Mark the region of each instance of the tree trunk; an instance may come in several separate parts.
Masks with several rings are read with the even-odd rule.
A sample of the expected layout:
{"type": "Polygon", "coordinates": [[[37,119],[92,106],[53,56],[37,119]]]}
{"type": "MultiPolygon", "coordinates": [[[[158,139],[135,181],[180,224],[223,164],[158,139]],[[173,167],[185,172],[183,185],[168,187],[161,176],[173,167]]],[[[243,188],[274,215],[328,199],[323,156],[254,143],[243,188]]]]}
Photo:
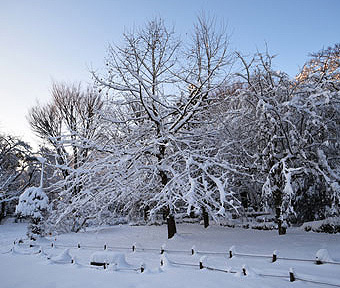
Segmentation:
{"type": "Polygon", "coordinates": [[[5,202],[2,202],[0,206],[0,225],[2,221],[2,220],[5,216],[5,202]]]}
{"type": "Polygon", "coordinates": [[[150,211],[150,207],[148,205],[146,206],[145,206],[143,211],[144,213],[143,212],[144,216],[143,214],[144,218],[145,223],[149,218],[150,211]]]}
{"type": "Polygon", "coordinates": [[[175,235],[177,231],[176,229],[176,225],[174,217],[171,213],[169,216],[168,214],[167,221],[168,235],[168,239],[170,239],[175,235]]]}
{"type": "Polygon", "coordinates": [[[283,222],[281,219],[281,208],[276,208],[276,218],[278,225],[278,231],[279,235],[283,235],[286,234],[286,227],[282,226],[283,222]]]}
{"type": "Polygon", "coordinates": [[[272,176],[274,187],[276,187],[274,192],[273,190],[273,196],[275,211],[275,219],[278,225],[278,231],[279,235],[283,235],[286,234],[286,227],[283,227],[282,214],[281,208],[283,199],[283,194],[282,190],[284,185],[284,180],[282,177],[282,170],[283,168],[281,163],[274,172],[272,176]]]}
{"type": "Polygon", "coordinates": [[[204,228],[207,228],[209,225],[209,217],[207,212],[206,211],[205,207],[202,207],[202,213],[204,225],[204,228]]]}
{"type": "Polygon", "coordinates": [[[244,209],[248,209],[248,196],[246,191],[242,191],[240,195],[241,197],[241,202],[244,209]]]}
{"type": "MultiPolygon", "coordinates": [[[[166,215],[168,232],[168,239],[172,238],[177,231],[176,226],[174,215],[172,215],[170,207],[166,207],[168,208],[165,210],[166,215]]],[[[159,144],[159,152],[157,155],[158,162],[160,165],[165,156],[166,143],[168,142],[164,141],[160,146],[159,144]]],[[[161,181],[162,185],[164,188],[167,184],[169,180],[167,175],[165,171],[161,170],[160,169],[159,174],[161,181]]],[[[164,218],[165,214],[163,214],[163,218],[164,218]]]]}

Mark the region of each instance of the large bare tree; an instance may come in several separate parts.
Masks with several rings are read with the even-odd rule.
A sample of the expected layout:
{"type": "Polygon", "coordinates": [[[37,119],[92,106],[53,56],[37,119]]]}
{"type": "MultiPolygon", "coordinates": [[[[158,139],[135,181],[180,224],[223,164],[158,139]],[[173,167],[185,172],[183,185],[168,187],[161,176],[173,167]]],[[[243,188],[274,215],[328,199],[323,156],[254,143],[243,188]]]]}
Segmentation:
{"type": "Polygon", "coordinates": [[[69,85],[62,83],[53,83],[51,91],[52,98],[50,102],[44,105],[38,104],[30,109],[28,116],[28,120],[33,130],[38,136],[49,144],[54,150],[56,158],[56,164],[65,179],[73,169],[76,169],[83,163],[87,156],[90,148],[99,128],[98,121],[99,117],[99,112],[103,105],[101,97],[96,91],[89,87],[82,91],[81,85],[69,85]]]}

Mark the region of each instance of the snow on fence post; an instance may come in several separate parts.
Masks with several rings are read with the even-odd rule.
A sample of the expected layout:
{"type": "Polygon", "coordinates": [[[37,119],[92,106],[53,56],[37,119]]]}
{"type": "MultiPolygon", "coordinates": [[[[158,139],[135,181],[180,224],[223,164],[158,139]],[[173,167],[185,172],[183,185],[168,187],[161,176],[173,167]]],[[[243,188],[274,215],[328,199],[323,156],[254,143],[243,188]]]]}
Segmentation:
{"type": "Polygon", "coordinates": [[[204,267],[203,263],[205,262],[206,256],[204,256],[200,258],[199,265],[199,269],[203,269],[204,267]]]}
{"type": "Polygon", "coordinates": [[[290,268],[289,273],[290,282],[294,282],[295,281],[295,277],[293,268],[290,268]]]}
{"type": "Polygon", "coordinates": [[[169,261],[167,257],[167,253],[166,252],[160,256],[160,267],[163,268],[166,266],[169,266],[169,261]]]}
{"type": "Polygon", "coordinates": [[[243,265],[242,268],[242,275],[246,276],[247,274],[247,272],[246,265],[243,265]]]}
{"type": "Polygon", "coordinates": [[[194,255],[195,253],[196,247],[194,246],[192,246],[191,251],[191,255],[194,255]]]}
{"type": "Polygon", "coordinates": [[[143,263],[142,264],[141,262],[140,271],[142,274],[145,270],[145,264],[143,263]]]}
{"type": "Polygon", "coordinates": [[[78,243],[77,246],[78,249],[81,248],[80,243],[78,243]]]}
{"type": "Polygon", "coordinates": [[[161,247],[160,254],[163,254],[165,250],[166,244],[163,244],[161,247]]]}
{"type": "Polygon", "coordinates": [[[277,261],[277,258],[278,252],[276,249],[273,253],[272,258],[272,263],[277,261]]]}
{"type": "Polygon", "coordinates": [[[199,265],[199,269],[203,269],[204,267],[202,262],[200,260],[199,265]]]}
{"type": "Polygon", "coordinates": [[[234,253],[235,248],[233,245],[231,248],[230,246],[229,253],[229,258],[232,258],[234,253]]]}

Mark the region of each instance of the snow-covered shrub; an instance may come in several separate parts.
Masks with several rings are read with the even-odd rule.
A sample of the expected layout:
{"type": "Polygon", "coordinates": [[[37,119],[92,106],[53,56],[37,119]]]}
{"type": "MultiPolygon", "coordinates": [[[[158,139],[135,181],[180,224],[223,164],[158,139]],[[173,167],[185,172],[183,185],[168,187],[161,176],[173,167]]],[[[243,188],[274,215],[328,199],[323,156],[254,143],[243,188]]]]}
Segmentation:
{"type": "Polygon", "coordinates": [[[254,223],[251,225],[251,229],[258,230],[272,230],[277,229],[277,225],[273,222],[264,222],[262,223],[254,223]]]}
{"type": "Polygon", "coordinates": [[[308,232],[311,231],[321,233],[332,233],[330,234],[336,233],[340,233],[340,217],[331,217],[324,220],[309,222],[304,223],[301,227],[304,230],[308,232]]]}
{"type": "Polygon", "coordinates": [[[41,187],[30,187],[21,194],[19,198],[19,202],[16,208],[16,213],[21,217],[29,217],[31,222],[28,228],[28,235],[31,239],[35,239],[38,236],[44,234],[44,229],[42,223],[45,213],[48,208],[49,201],[47,196],[41,187]]]}

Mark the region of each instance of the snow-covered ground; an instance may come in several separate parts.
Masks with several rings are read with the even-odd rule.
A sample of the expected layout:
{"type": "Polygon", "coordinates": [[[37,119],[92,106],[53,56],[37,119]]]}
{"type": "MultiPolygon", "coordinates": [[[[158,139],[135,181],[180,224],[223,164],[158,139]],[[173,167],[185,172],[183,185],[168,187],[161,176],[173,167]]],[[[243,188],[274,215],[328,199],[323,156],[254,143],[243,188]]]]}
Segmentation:
{"type": "Polygon", "coordinates": [[[317,252],[319,257],[324,258],[329,254],[328,261],[340,262],[340,234],[330,235],[304,232],[298,229],[288,229],[287,235],[279,236],[276,231],[262,231],[237,229],[215,226],[205,229],[197,224],[182,224],[177,226],[178,234],[171,240],[167,239],[166,226],[130,226],[126,225],[94,229],[86,232],[65,234],[46,238],[38,241],[42,248],[42,252],[38,253],[41,248],[37,247],[29,248],[27,242],[15,245],[14,251],[8,252],[13,246],[13,241],[25,237],[26,225],[22,223],[6,223],[0,226],[0,288],[33,288],[71,287],[75,288],[96,287],[206,287],[255,287],[259,288],[270,287],[340,287],[340,265],[332,264],[317,265],[311,261],[298,261],[281,258],[295,258],[315,260],[317,252]],[[101,260],[106,257],[116,260],[117,266],[112,264],[106,269],[89,265],[91,260],[101,260]],[[298,280],[289,282],[289,269],[294,268],[294,274],[297,278],[333,284],[332,286],[298,280]],[[206,256],[202,265],[236,273],[229,273],[204,269],[200,270],[198,265],[203,256],[206,256]],[[278,260],[272,264],[271,254],[277,249],[278,260]],[[244,254],[268,255],[268,257],[258,257],[240,256],[244,254]],[[229,249],[233,246],[234,257],[229,258],[229,249]],[[159,252],[164,244],[165,253],[162,257],[159,252]],[[146,270],[141,274],[140,269],[142,262],[146,270]],[[178,265],[173,263],[193,264],[193,266],[178,265]],[[241,271],[245,264],[246,276],[241,271]],[[191,255],[192,246],[197,253],[191,255]],[[160,267],[160,257],[165,265],[160,267]],[[108,248],[107,252],[103,251],[105,244],[108,248]],[[134,244],[137,251],[131,251],[134,244]],[[283,276],[279,277],[264,276],[266,275],[283,276]],[[209,254],[204,252],[222,252],[209,254]],[[72,258],[76,263],[71,264],[72,258]],[[54,247],[50,247],[53,241],[54,247]]]}

